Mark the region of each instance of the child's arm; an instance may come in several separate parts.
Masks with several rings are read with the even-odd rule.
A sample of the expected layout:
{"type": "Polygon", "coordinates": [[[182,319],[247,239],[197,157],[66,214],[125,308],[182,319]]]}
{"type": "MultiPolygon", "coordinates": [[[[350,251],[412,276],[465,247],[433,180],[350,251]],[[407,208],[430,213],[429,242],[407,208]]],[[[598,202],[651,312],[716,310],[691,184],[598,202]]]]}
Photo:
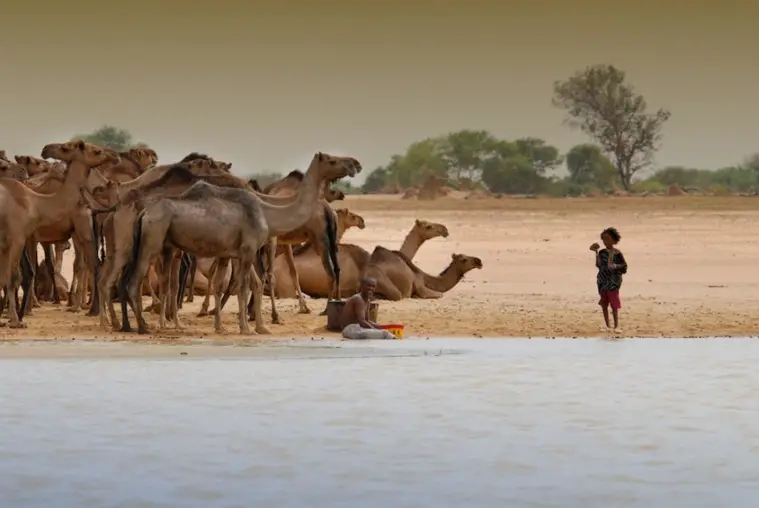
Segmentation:
{"type": "Polygon", "coordinates": [[[616,251],[614,258],[614,264],[610,266],[612,269],[617,271],[622,274],[626,274],[628,269],[627,263],[623,255],[620,251],[616,251]]]}

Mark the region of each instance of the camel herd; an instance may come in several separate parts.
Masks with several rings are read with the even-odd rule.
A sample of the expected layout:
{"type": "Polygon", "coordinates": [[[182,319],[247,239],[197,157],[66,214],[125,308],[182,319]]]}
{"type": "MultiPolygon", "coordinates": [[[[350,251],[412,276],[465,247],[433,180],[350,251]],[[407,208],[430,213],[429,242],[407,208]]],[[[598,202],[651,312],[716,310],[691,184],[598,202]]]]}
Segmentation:
{"type": "Polygon", "coordinates": [[[184,301],[193,301],[196,291],[206,293],[199,315],[209,315],[210,297],[214,296],[214,328],[222,334],[221,312],[231,293],[237,295],[240,333],[249,334],[249,321],[254,321],[257,334],[271,333],[262,319],[261,304],[264,296],[271,298],[272,324],[281,322],[276,306],[277,298],[298,298],[300,313],[310,313],[305,297],[337,299],[356,293],[363,275],[377,279],[377,296],[382,299],[437,298],[456,285],[469,270],[483,267],[479,258],[453,253],[450,265],[437,276],[424,273],[412,260],[424,241],[449,234],[445,226],[417,219],[399,251],[377,246],[371,253],[356,245],[339,243],[348,227],[365,228],[365,219],[345,209],[333,209],[330,203],[346,197],[331,185],[342,178],[355,176],[363,168],[355,158],[316,153],[305,173],[297,170],[262,189],[256,180],[243,180],[229,173],[232,165],[195,152],[178,162],[159,166],[155,150],[137,147],[122,153],[78,140],[46,145],[39,156],[15,156],[13,161],[0,149],[0,287],[3,291],[0,311],[7,310],[9,328],[26,327],[24,321],[43,300],[59,304],[64,295],[72,313],[89,305],[89,316],[98,316],[104,328],[132,332],[127,308],[135,314],[139,333],[149,333],[141,297],[150,296],[162,330],[169,320],[180,329],[179,311],[184,301]],[[73,277],[70,284],[61,275],[63,253],[74,245],[73,277]],[[43,248],[44,262],[37,261],[38,244],[43,248]],[[113,307],[117,300],[121,307],[121,320],[113,307]]]}

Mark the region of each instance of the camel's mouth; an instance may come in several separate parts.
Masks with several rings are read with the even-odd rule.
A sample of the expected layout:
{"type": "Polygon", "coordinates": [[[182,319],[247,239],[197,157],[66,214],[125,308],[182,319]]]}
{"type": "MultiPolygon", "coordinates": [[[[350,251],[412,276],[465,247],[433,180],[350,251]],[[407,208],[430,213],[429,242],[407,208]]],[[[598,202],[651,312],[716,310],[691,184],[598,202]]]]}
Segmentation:
{"type": "Polygon", "coordinates": [[[477,258],[477,259],[474,260],[474,268],[481,269],[483,268],[483,264],[481,260],[477,258]]]}
{"type": "Polygon", "coordinates": [[[446,229],[441,232],[441,236],[444,238],[447,238],[449,236],[449,232],[448,233],[447,229],[446,229]]]}

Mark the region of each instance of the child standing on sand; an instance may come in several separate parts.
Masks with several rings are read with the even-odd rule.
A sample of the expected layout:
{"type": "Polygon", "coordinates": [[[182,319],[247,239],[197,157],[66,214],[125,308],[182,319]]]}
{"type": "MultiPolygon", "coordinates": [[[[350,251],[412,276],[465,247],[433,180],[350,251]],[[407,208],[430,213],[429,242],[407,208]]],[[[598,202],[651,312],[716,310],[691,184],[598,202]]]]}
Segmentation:
{"type": "Polygon", "coordinates": [[[622,253],[615,246],[621,241],[621,236],[616,228],[611,227],[602,231],[600,236],[605,248],[601,250],[598,243],[591,244],[590,250],[595,252],[595,263],[598,270],[597,279],[598,292],[600,297],[599,304],[601,306],[606,327],[610,328],[608,308],[611,306],[615,333],[619,331],[619,325],[618,312],[621,307],[619,293],[622,283],[623,275],[627,273],[628,266],[622,253]]]}

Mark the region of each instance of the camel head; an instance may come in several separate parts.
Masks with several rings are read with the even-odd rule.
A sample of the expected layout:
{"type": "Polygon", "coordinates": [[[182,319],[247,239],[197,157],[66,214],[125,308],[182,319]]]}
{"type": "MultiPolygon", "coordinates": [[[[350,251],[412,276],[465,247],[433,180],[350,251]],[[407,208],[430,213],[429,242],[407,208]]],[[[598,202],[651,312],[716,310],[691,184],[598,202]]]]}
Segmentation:
{"type": "Polygon", "coordinates": [[[7,154],[5,150],[0,150],[0,160],[6,161],[10,162],[8,158],[7,159],[7,154]]]}
{"type": "Polygon", "coordinates": [[[51,164],[43,159],[31,156],[22,156],[16,155],[14,157],[17,163],[25,167],[27,172],[30,177],[46,172],[50,169],[51,164]]]}
{"type": "Polygon", "coordinates": [[[23,165],[17,163],[13,163],[6,160],[0,159],[0,178],[10,178],[21,181],[24,181],[29,179],[28,173],[26,169],[23,165]]]}
{"type": "Polygon", "coordinates": [[[154,166],[158,161],[158,157],[155,151],[149,148],[141,147],[136,148],[132,148],[127,152],[132,159],[144,170],[154,166]]]}
{"type": "Polygon", "coordinates": [[[449,234],[446,226],[438,223],[434,223],[417,219],[415,223],[414,229],[417,230],[423,240],[426,241],[438,237],[448,238],[449,234]]]}
{"type": "Polygon", "coordinates": [[[68,163],[76,161],[83,163],[89,169],[96,167],[108,162],[118,164],[119,160],[118,154],[113,151],[79,140],[75,140],[65,143],[55,143],[46,145],[41,152],[42,158],[53,158],[68,163]]]}
{"type": "Polygon", "coordinates": [[[356,227],[361,230],[365,229],[365,222],[363,217],[357,214],[350,212],[348,209],[343,208],[339,209],[336,209],[335,212],[337,214],[338,220],[344,227],[345,230],[352,227],[356,227]]]}
{"type": "Polygon", "coordinates": [[[353,177],[357,175],[362,169],[361,165],[355,158],[329,155],[321,152],[319,152],[314,156],[307,172],[316,171],[320,181],[328,180],[329,181],[334,181],[346,176],[353,177]]]}
{"type": "Polygon", "coordinates": [[[454,254],[452,256],[452,261],[451,266],[455,271],[455,272],[461,276],[474,269],[482,269],[483,265],[480,258],[469,256],[462,254],[454,254]]]}

